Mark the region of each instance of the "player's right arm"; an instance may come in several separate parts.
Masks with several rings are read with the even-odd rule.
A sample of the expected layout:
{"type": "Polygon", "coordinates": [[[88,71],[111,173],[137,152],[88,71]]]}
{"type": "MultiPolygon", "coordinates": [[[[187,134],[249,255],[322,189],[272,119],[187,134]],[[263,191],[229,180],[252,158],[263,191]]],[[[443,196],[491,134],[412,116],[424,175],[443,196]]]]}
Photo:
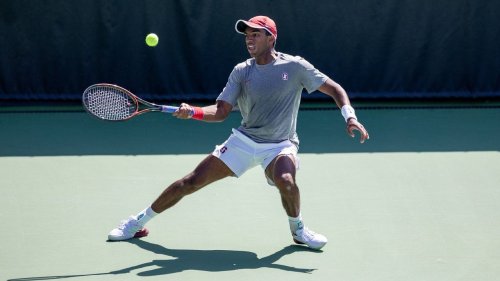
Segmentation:
{"type": "Polygon", "coordinates": [[[220,122],[225,120],[229,115],[233,108],[233,104],[236,104],[236,101],[241,91],[241,85],[244,78],[242,74],[243,73],[242,69],[245,67],[246,63],[239,63],[232,71],[224,88],[216,100],[216,104],[203,107],[203,108],[191,106],[185,103],[182,103],[177,111],[172,114],[178,118],[185,119],[191,118],[208,122],[220,122]]]}
{"type": "Polygon", "coordinates": [[[201,118],[195,118],[207,122],[221,122],[225,120],[229,115],[232,110],[233,106],[229,103],[222,100],[217,100],[216,104],[199,108],[200,107],[194,107],[186,103],[182,103],[177,111],[172,114],[177,117],[182,119],[186,119],[191,118],[193,110],[199,112],[198,115],[201,118]]]}

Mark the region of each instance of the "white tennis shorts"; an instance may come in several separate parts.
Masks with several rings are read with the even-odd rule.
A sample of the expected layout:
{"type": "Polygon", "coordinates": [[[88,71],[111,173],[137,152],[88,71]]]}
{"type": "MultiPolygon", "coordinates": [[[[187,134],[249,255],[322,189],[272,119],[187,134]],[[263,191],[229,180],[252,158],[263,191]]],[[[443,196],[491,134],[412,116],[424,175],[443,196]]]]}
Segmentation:
{"type": "MultiPolygon", "coordinates": [[[[298,151],[296,146],[291,141],[287,140],[277,143],[259,143],[255,142],[236,129],[232,129],[232,133],[228,139],[223,144],[216,146],[215,150],[211,154],[222,160],[234,173],[238,178],[242,175],[249,169],[259,165],[265,170],[268,165],[279,155],[290,155],[293,157],[297,170],[299,165],[299,159],[297,155],[298,151]]],[[[272,181],[268,180],[269,184],[273,185],[272,181]]]]}

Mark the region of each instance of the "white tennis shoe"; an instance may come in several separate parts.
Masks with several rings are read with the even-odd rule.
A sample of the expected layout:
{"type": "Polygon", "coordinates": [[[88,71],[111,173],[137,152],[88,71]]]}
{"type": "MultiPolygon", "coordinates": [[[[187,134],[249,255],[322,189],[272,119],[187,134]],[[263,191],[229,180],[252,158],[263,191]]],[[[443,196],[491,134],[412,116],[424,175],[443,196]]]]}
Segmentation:
{"type": "Polygon", "coordinates": [[[138,238],[143,237],[148,235],[149,231],[140,224],[135,217],[131,216],[126,220],[122,221],[118,227],[110,231],[107,238],[111,241],[120,241],[129,239],[134,238],[138,238]]]}
{"type": "Polygon", "coordinates": [[[302,227],[292,234],[294,242],[298,244],[304,244],[311,248],[312,249],[318,250],[325,246],[328,240],[325,236],[314,232],[310,230],[306,227],[302,227]]]}

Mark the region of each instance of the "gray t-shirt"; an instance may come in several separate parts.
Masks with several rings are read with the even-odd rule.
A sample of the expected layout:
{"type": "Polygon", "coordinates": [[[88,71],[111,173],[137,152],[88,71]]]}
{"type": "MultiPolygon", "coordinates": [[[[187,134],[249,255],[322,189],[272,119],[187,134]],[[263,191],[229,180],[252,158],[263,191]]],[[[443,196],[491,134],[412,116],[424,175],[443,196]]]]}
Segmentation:
{"type": "Polygon", "coordinates": [[[277,59],[267,65],[257,65],[254,57],[236,65],[230,75],[227,84],[216,100],[225,101],[240,109],[243,119],[238,130],[256,142],[263,143],[274,143],[289,140],[298,146],[299,140],[296,131],[297,116],[303,89],[310,93],[318,89],[328,78],[327,76],[316,69],[311,64],[301,57],[278,53],[277,59]]]}

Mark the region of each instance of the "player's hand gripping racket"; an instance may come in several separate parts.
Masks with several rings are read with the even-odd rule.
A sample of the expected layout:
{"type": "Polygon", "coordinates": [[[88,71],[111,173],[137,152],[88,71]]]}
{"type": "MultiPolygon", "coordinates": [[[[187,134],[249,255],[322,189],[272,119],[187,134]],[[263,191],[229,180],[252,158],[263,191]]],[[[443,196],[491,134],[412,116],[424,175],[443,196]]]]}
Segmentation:
{"type": "Polygon", "coordinates": [[[179,107],[163,105],[159,105],[145,101],[124,88],[111,84],[101,83],[92,85],[85,90],[82,97],[83,104],[87,112],[103,120],[116,121],[124,121],[141,114],[148,112],[159,112],[172,113],[176,111],[179,107]]]}

